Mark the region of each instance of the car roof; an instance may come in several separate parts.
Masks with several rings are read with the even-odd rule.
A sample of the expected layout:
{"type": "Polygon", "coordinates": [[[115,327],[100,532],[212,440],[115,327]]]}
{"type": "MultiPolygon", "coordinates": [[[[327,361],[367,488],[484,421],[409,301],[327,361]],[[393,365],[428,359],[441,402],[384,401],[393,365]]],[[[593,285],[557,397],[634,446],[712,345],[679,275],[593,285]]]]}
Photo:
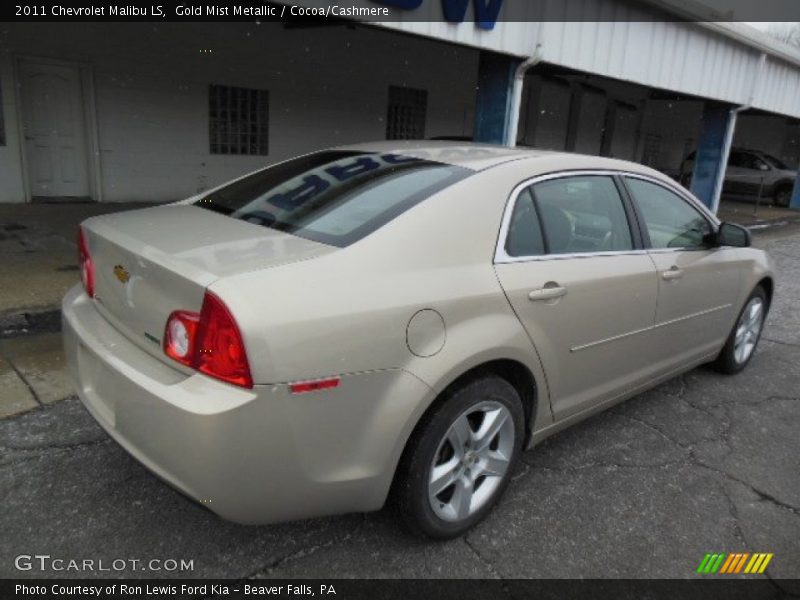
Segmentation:
{"type": "Polygon", "coordinates": [[[435,140],[393,140],[341,146],[338,150],[362,152],[393,153],[455,165],[479,171],[513,161],[523,160],[548,159],[540,162],[550,164],[562,159],[568,169],[610,169],[646,173],[655,173],[651,168],[633,162],[591,155],[555,151],[526,147],[511,147],[489,144],[435,140]]]}
{"type": "MultiPolygon", "coordinates": [[[[524,154],[520,149],[497,145],[458,141],[436,140],[392,140],[344,146],[337,149],[352,151],[388,153],[394,153],[412,157],[417,157],[454,165],[461,166],[474,170],[480,170],[518,158],[524,154]]],[[[547,153],[547,151],[536,151],[542,153],[547,153]]]]}

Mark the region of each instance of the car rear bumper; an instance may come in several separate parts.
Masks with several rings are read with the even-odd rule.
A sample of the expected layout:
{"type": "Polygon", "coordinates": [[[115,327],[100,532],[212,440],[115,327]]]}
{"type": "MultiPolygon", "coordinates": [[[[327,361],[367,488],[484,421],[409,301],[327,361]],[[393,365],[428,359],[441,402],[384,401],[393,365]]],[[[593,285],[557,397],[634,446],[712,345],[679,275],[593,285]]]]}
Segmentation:
{"type": "Polygon", "coordinates": [[[264,523],[340,513],[375,510],[383,505],[404,443],[433,394],[429,387],[404,370],[395,369],[343,375],[338,388],[293,396],[285,384],[257,385],[251,390],[240,389],[200,374],[186,375],[139,348],[104,319],[78,285],[67,293],[63,302],[63,337],[68,366],[81,402],[109,435],[145,466],[190,497],[227,519],[244,523],[264,523]]]}

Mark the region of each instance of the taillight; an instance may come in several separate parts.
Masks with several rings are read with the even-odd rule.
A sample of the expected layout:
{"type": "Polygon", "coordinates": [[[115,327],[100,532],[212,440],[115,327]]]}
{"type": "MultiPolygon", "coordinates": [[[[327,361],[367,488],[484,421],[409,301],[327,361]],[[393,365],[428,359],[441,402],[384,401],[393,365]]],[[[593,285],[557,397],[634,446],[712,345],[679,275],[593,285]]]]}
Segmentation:
{"type": "Polygon", "coordinates": [[[233,317],[223,302],[212,293],[206,291],[197,331],[196,368],[202,372],[239,386],[252,388],[252,380],[241,334],[233,317]]]}
{"type": "Polygon", "coordinates": [[[199,314],[187,311],[175,311],[169,317],[164,337],[164,350],[168,356],[188,366],[194,366],[194,346],[196,342],[196,329],[200,318],[199,314]]]}
{"type": "Polygon", "coordinates": [[[210,292],[206,292],[200,314],[187,311],[175,311],[168,317],[164,337],[164,350],[166,354],[177,361],[218,379],[243,387],[252,388],[253,384],[242,336],[234,319],[227,307],[219,298],[210,292]]]}
{"type": "Polygon", "coordinates": [[[88,296],[93,298],[95,293],[95,275],[93,262],[89,250],[86,234],[83,228],[79,228],[78,239],[78,263],[81,279],[85,290],[88,296]]]}

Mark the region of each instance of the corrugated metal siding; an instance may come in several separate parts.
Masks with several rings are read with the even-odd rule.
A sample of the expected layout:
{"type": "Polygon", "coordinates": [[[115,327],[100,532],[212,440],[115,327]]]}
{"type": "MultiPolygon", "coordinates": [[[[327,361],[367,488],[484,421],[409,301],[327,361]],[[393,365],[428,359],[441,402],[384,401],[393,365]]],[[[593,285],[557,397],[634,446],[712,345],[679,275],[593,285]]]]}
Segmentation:
{"type": "Polygon", "coordinates": [[[601,75],[663,89],[736,103],[745,103],[750,91],[749,86],[758,63],[758,53],[737,43],[703,30],[693,24],[670,22],[559,22],[545,23],[542,38],[542,57],[547,62],[601,75]]]}
{"type": "Polygon", "coordinates": [[[776,59],[767,59],[761,79],[755,93],[754,106],[773,112],[795,116],[800,116],[800,70],[792,65],[776,59]]]}
{"type": "MultiPolygon", "coordinates": [[[[657,9],[615,0],[570,0],[531,2],[524,0],[505,0],[500,20],[492,31],[483,31],[470,22],[459,24],[443,22],[441,1],[427,0],[415,11],[406,12],[392,9],[391,13],[398,20],[374,24],[390,29],[517,56],[530,56],[538,46],[543,60],[549,63],[653,87],[738,104],[749,102],[761,51],[734,38],[741,28],[730,24],[717,27],[718,32],[694,23],[656,21],[660,13],[657,9]]],[[[767,62],[755,95],[755,107],[800,118],[800,66],[771,57],[767,62]]],[[[352,6],[377,7],[377,3],[366,0],[352,0],[352,6]]],[[[295,0],[294,4],[314,5],[313,0],[295,0]]],[[[472,10],[469,6],[466,18],[471,18],[472,10]]]]}

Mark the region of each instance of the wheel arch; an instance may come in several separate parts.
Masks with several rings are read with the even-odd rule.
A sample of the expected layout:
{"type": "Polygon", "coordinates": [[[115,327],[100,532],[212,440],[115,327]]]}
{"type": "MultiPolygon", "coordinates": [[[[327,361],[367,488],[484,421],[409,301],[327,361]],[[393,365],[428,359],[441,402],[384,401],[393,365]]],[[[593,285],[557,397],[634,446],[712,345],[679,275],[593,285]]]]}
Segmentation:
{"type": "Polygon", "coordinates": [[[771,307],[774,291],[774,281],[771,276],[767,276],[759,280],[755,287],[761,287],[764,289],[767,299],[768,308],[771,307]]]}
{"type": "Polygon", "coordinates": [[[541,388],[530,368],[520,361],[512,358],[493,358],[467,368],[444,383],[439,392],[419,416],[404,441],[403,446],[396,463],[388,495],[389,499],[395,495],[393,491],[397,484],[399,472],[409,449],[416,438],[419,430],[428,415],[449,398],[453,392],[470,381],[488,375],[494,375],[502,378],[510,383],[520,396],[522,401],[526,428],[522,448],[526,449],[532,437],[537,411],[541,399],[539,392],[541,388]]]}
{"type": "Polygon", "coordinates": [[[410,434],[405,441],[401,455],[404,454],[415,434],[428,415],[451,396],[453,392],[470,381],[483,376],[494,375],[503,378],[511,384],[520,396],[523,406],[526,428],[523,447],[526,447],[530,440],[541,398],[540,392],[541,387],[531,369],[520,361],[513,358],[493,358],[464,369],[436,387],[441,390],[419,416],[411,430],[410,434]]]}

